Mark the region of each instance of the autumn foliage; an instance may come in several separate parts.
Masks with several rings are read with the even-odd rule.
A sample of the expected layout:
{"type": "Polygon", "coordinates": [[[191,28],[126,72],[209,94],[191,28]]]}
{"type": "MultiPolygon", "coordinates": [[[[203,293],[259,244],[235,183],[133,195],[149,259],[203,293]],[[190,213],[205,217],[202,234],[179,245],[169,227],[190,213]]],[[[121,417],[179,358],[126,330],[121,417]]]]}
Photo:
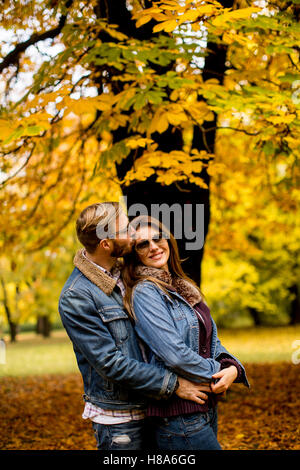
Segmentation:
{"type": "Polygon", "coordinates": [[[4,222],[0,228],[0,319],[13,330],[19,324],[35,320],[39,315],[57,320],[57,295],[68,274],[67,270],[77,247],[73,229],[76,216],[88,204],[104,200],[118,199],[121,190],[154,177],[163,189],[172,185],[194,184],[194,188],[210,191],[211,217],[205,247],[203,288],[217,316],[225,318],[227,311],[237,318],[252,315],[257,323],[299,321],[299,248],[300,232],[298,214],[300,197],[299,186],[299,1],[236,1],[230,9],[217,1],[119,1],[121,17],[112,0],[71,0],[18,2],[3,0],[0,15],[1,38],[0,67],[0,209],[4,222]],[[224,54],[225,71],[211,75],[209,62],[213,45],[224,54]],[[117,176],[116,167],[129,159],[134,162],[122,179],[117,176]]]}
{"type": "MultiPolygon", "coordinates": [[[[164,190],[172,185],[192,184],[197,189],[209,192],[211,214],[203,261],[202,288],[218,323],[229,327],[234,323],[296,323],[300,321],[299,292],[300,265],[299,184],[300,97],[299,44],[299,0],[238,0],[227,4],[213,0],[158,1],[138,0],[47,0],[20,1],[2,0],[0,15],[0,208],[3,222],[0,227],[0,335],[8,324],[14,341],[18,325],[43,317],[54,321],[58,319],[57,304],[59,292],[70,272],[74,253],[78,246],[74,231],[76,216],[88,204],[105,200],[117,200],[122,191],[154,177],[164,190]],[[117,166],[132,161],[122,178],[118,175],[117,166]],[[216,64],[224,64],[221,72],[213,63],[214,54],[216,64]]],[[[0,448],[5,449],[96,449],[91,424],[80,417],[83,409],[81,377],[75,374],[0,379],[0,448]]],[[[299,449],[299,367],[288,363],[247,365],[251,388],[250,392],[236,384],[220,404],[219,436],[223,449],[299,449]]]]}
{"type": "MultiPolygon", "coordinates": [[[[81,377],[77,374],[70,375],[46,375],[37,377],[15,378],[1,378],[0,383],[0,393],[3,398],[0,410],[0,449],[39,450],[95,450],[95,442],[91,424],[81,418],[83,407],[81,377]]],[[[286,362],[274,364],[245,364],[251,386],[250,392],[241,385],[234,385],[223,402],[219,403],[219,440],[224,450],[300,450],[299,408],[300,404],[299,366],[286,362]]]]}

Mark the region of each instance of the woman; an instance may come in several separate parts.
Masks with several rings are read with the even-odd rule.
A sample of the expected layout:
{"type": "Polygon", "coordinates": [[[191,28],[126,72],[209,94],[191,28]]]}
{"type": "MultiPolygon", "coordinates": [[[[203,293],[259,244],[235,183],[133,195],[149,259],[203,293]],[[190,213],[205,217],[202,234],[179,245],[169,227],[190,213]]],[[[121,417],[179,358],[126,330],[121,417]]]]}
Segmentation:
{"type": "Polygon", "coordinates": [[[147,216],[141,216],[134,219],[132,223],[136,230],[136,240],[133,252],[126,256],[123,278],[126,289],[124,303],[126,308],[135,321],[136,332],[146,346],[147,361],[157,365],[163,363],[175,371],[179,375],[195,382],[210,382],[211,391],[205,404],[200,404],[174,396],[166,402],[154,402],[149,404],[148,413],[154,426],[158,449],[169,450],[222,450],[217,438],[217,407],[218,395],[226,391],[233,382],[241,382],[250,387],[242,364],[223,347],[218,339],[216,326],[201,292],[194,282],[185,275],[181,266],[176,239],[157,220],[147,216]]]}

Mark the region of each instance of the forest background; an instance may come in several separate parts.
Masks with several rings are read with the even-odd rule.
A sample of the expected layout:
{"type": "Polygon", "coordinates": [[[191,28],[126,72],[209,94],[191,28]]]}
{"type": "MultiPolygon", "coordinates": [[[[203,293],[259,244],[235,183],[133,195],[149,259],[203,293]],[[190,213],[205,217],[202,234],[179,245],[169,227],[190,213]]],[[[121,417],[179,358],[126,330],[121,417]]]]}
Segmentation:
{"type": "MultiPolygon", "coordinates": [[[[61,327],[57,307],[59,293],[72,268],[73,255],[79,247],[74,230],[75,219],[86,205],[127,195],[128,203],[205,204],[205,248],[191,254],[180,245],[182,257],[188,257],[184,267],[201,286],[219,328],[252,329],[257,332],[266,327],[269,335],[278,328],[286,349],[284,359],[298,347],[300,315],[299,290],[299,125],[300,81],[299,54],[299,0],[175,1],[120,0],[117,7],[113,0],[46,0],[20,1],[2,0],[0,16],[1,61],[0,66],[0,203],[2,222],[0,228],[0,333],[7,342],[15,343],[27,331],[34,331],[46,338],[61,327]]],[[[1,375],[10,374],[2,364],[1,375]]]]}

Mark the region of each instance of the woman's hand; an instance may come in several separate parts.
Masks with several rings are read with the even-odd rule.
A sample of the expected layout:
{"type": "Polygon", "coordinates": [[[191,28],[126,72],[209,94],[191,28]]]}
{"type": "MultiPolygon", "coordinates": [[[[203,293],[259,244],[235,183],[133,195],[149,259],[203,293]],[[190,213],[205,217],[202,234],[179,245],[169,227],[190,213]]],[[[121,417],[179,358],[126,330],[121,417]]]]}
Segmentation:
{"type": "Polygon", "coordinates": [[[238,374],[238,372],[237,368],[233,365],[223,369],[217,373],[212,376],[213,379],[219,379],[216,384],[212,383],[211,384],[211,391],[214,393],[219,394],[227,391],[228,387],[229,388],[236,378],[238,374]]]}
{"type": "Polygon", "coordinates": [[[181,398],[193,401],[199,404],[204,404],[208,397],[205,392],[211,392],[210,386],[209,384],[192,382],[181,377],[178,377],[179,386],[175,393],[181,398]]]}

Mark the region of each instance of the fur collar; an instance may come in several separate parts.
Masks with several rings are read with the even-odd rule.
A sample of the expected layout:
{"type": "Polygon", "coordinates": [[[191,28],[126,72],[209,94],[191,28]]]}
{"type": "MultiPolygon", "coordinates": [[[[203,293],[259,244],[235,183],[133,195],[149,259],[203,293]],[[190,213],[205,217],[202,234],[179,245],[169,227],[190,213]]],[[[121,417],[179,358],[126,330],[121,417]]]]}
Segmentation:
{"type": "Polygon", "coordinates": [[[202,300],[202,296],[198,290],[193,284],[186,280],[178,277],[174,277],[168,272],[162,269],[155,268],[142,265],[136,266],[136,274],[143,276],[149,276],[154,277],[161,280],[169,285],[171,289],[175,289],[177,293],[183,297],[190,305],[194,306],[202,300]]]}
{"type": "MultiPolygon", "coordinates": [[[[86,277],[103,291],[106,295],[111,295],[117,281],[109,275],[100,269],[94,264],[84,256],[84,249],[79,249],[74,258],[74,264],[82,273],[86,277]]],[[[123,263],[118,259],[111,272],[112,274],[123,267],[123,263]]]]}

